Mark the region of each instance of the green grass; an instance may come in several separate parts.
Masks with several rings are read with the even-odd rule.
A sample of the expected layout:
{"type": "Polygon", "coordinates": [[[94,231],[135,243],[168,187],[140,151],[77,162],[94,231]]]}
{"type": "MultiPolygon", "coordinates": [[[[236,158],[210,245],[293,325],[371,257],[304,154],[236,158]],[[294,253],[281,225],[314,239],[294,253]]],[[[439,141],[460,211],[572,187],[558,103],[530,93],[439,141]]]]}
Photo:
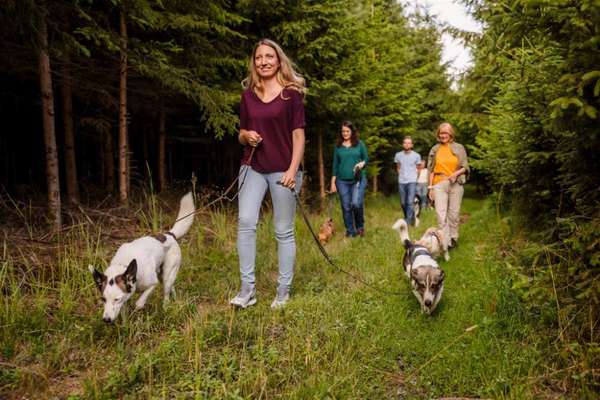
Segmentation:
{"type": "MultiPolygon", "coordinates": [[[[348,399],[470,397],[518,399],[541,397],[535,382],[544,361],[538,330],[526,320],[496,258],[497,221],[492,207],[483,199],[466,198],[462,210],[471,217],[461,228],[460,245],[442,265],[446,273],[444,298],[433,316],[422,315],[399,266],[403,251],[391,225],[400,214],[397,198],[368,197],[366,209],[366,238],[343,239],[340,211],[335,208],[336,236],[326,247],[338,263],[383,291],[373,290],[334,269],[323,260],[299,215],[297,221],[298,256],[292,299],[283,311],[272,311],[269,306],[275,294],[277,272],[276,249],[269,211],[264,213],[258,231],[257,287],[259,303],[248,310],[238,311],[229,308],[227,300],[237,292],[239,281],[235,241],[236,227],[235,209],[200,215],[182,244],[185,259],[176,284],[177,299],[163,311],[159,291],[152,295],[144,311],[133,313],[130,306],[115,325],[105,325],[101,320],[99,298],[86,265],[108,260],[116,247],[102,245],[99,228],[83,230],[66,237],[55,268],[41,275],[19,260],[5,257],[0,266],[0,285],[3,294],[0,312],[0,397],[40,396],[44,397],[108,399],[117,398],[163,398],[274,399],[339,398],[348,399]]],[[[428,211],[414,238],[435,222],[433,212],[428,211]]],[[[170,219],[155,210],[142,224],[150,227],[154,218],[170,219]]],[[[311,219],[317,228],[325,217],[314,214],[311,219]]]]}

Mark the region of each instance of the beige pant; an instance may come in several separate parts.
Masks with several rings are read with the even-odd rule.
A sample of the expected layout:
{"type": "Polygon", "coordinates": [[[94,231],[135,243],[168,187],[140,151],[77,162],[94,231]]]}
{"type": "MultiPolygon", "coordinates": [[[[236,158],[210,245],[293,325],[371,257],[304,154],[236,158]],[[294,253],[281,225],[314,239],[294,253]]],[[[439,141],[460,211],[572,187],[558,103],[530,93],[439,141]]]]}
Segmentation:
{"type": "Polygon", "coordinates": [[[464,190],[464,186],[456,182],[451,184],[449,180],[444,180],[433,186],[434,207],[436,212],[438,227],[442,230],[445,240],[458,239],[459,235],[458,231],[460,208],[464,190]]]}

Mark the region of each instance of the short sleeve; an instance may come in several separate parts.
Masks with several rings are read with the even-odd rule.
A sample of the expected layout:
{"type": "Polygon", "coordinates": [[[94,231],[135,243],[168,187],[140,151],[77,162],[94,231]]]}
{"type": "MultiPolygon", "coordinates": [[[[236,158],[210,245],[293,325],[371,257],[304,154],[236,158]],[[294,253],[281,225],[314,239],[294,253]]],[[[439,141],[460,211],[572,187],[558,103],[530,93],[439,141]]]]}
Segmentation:
{"type": "Polygon", "coordinates": [[[240,104],[240,129],[246,129],[246,131],[249,127],[248,117],[248,113],[246,101],[244,92],[242,94],[240,104]]]}
{"type": "Polygon", "coordinates": [[[292,97],[292,130],[306,127],[305,126],[305,120],[304,99],[303,95],[298,92],[294,90],[292,97]]]}
{"type": "Polygon", "coordinates": [[[399,163],[399,153],[396,153],[394,156],[394,163],[399,163]]]}
{"type": "Polygon", "coordinates": [[[421,157],[419,153],[415,153],[416,155],[416,159],[415,157],[416,161],[415,164],[419,164],[421,161],[421,157]]]}

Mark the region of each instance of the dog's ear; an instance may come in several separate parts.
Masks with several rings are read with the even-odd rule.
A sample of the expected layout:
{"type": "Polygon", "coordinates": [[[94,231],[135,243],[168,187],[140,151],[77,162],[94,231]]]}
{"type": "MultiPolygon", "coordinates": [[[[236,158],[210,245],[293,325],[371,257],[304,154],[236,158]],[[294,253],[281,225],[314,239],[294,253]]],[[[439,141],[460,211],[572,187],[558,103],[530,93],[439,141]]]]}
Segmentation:
{"type": "Polygon", "coordinates": [[[126,270],[123,275],[125,279],[128,284],[132,284],[136,283],[137,269],[137,263],[136,259],[133,259],[128,266],[126,270]]]}
{"type": "Polygon", "coordinates": [[[94,266],[90,265],[88,265],[88,269],[92,274],[96,285],[98,289],[98,290],[102,291],[102,290],[105,285],[107,279],[105,275],[97,270],[94,266]]]}
{"type": "Polygon", "coordinates": [[[417,269],[412,269],[411,272],[411,278],[416,281],[418,277],[419,274],[417,269]]]}
{"type": "Polygon", "coordinates": [[[132,292],[133,286],[136,282],[137,268],[137,262],[134,258],[128,266],[124,273],[116,277],[116,281],[120,288],[124,291],[128,293],[132,292]]]}

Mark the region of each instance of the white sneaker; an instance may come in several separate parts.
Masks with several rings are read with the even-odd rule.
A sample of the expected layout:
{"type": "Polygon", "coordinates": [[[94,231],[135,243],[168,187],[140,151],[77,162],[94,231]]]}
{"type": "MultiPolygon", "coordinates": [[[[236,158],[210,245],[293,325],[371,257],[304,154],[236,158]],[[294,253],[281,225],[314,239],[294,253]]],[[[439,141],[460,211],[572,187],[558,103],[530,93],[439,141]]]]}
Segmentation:
{"type": "Polygon", "coordinates": [[[274,309],[280,308],[284,306],[289,300],[290,296],[289,293],[289,289],[286,287],[278,287],[276,296],[274,300],[271,305],[271,308],[274,309]]]}
{"type": "Polygon", "coordinates": [[[230,304],[244,309],[252,305],[256,304],[257,301],[256,296],[256,291],[253,286],[247,285],[242,284],[242,287],[240,291],[235,297],[230,300],[230,304]]]}

